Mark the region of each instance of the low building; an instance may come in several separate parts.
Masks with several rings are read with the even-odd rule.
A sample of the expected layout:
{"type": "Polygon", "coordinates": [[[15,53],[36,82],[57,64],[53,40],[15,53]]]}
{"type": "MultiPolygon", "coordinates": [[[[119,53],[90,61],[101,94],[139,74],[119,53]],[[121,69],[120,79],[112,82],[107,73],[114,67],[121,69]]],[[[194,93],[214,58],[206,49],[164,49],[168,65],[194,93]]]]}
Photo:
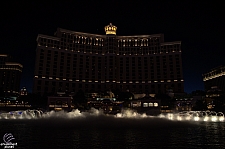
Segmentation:
{"type": "Polygon", "coordinates": [[[224,111],[225,103],[225,95],[224,91],[223,91],[217,86],[212,86],[211,89],[207,90],[205,100],[208,110],[220,111],[218,112],[223,111],[224,113],[225,109],[224,111]]]}
{"type": "Polygon", "coordinates": [[[153,97],[146,97],[136,100],[134,100],[130,101],[130,108],[135,110],[139,113],[146,113],[148,115],[159,115],[161,112],[161,100],[152,98],[153,97]]]}
{"type": "Polygon", "coordinates": [[[24,110],[30,109],[32,108],[30,104],[27,102],[18,102],[20,101],[16,100],[16,97],[6,97],[2,100],[1,98],[0,103],[0,112],[1,110],[4,111],[9,111],[24,110]]]}
{"type": "Polygon", "coordinates": [[[75,107],[72,104],[72,99],[73,99],[72,97],[65,94],[65,92],[57,92],[57,96],[49,96],[48,99],[47,109],[50,110],[61,111],[59,110],[70,111],[75,107]]]}
{"type": "Polygon", "coordinates": [[[170,113],[174,112],[174,108],[173,103],[171,100],[161,100],[161,113],[170,113]]]}
{"type": "Polygon", "coordinates": [[[121,111],[123,107],[123,101],[116,101],[116,98],[98,98],[95,100],[88,101],[88,106],[89,108],[102,109],[105,114],[115,114],[121,112],[121,111]]]}
{"type": "Polygon", "coordinates": [[[194,108],[195,100],[194,102],[193,98],[184,98],[180,99],[176,99],[175,103],[174,101],[175,107],[175,111],[179,112],[182,111],[192,111],[193,106],[194,108]]]}

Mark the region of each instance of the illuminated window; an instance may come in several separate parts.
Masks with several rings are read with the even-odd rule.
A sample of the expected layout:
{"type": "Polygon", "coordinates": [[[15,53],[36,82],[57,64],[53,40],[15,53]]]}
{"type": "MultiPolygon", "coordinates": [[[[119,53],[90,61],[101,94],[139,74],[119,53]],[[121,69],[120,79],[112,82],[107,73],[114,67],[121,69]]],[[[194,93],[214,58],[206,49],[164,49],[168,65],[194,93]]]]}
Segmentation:
{"type": "Polygon", "coordinates": [[[148,103],[143,103],[143,107],[148,107],[148,103]]]}
{"type": "Polygon", "coordinates": [[[149,107],[153,107],[153,103],[149,103],[149,107]]]}
{"type": "Polygon", "coordinates": [[[133,107],[138,107],[136,103],[133,103],[133,107]]]}
{"type": "Polygon", "coordinates": [[[155,102],[154,105],[154,107],[158,107],[158,103],[155,102]]]}

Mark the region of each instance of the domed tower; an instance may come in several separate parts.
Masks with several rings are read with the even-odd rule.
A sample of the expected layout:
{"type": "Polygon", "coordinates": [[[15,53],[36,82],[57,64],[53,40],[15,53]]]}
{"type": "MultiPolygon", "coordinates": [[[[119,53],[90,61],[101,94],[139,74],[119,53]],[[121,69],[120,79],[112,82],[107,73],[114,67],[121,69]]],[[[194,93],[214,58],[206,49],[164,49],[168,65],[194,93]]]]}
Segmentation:
{"type": "Polygon", "coordinates": [[[109,25],[105,26],[105,29],[106,35],[116,35],[116,33],[117,27],[113,25],[112,24],[111,22],[109,25]]]}

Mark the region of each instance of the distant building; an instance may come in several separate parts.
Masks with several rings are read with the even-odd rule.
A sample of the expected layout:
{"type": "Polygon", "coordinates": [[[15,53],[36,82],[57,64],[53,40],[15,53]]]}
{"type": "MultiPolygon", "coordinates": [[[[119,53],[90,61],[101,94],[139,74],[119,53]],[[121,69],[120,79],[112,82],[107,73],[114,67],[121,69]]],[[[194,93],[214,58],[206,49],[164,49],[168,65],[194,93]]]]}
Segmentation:
{"type": "Polygon", "coordinates": [[[50,110],[54,110],[58,111],[63,110],[70,111],[71,109],[72,108],[73,108],[72,104],[72,100],[73,98],[65,93],[66,92],[57,92],[57,96],[49,96],[48,99],[48,103],[47,107],[48,105],[47,109],[50,110]]]}
{"type": "Polygon", "coordinates": [[[5,54],[0,54],[0,89],[4,91],[4,92],[11,93],[18,93],[20,89],[20,85],[22,70],[23,66],[19,63],[15,62],[11,62],[11,57],[5,54]]]}
{"type": "Polygon", "coordinates": [[[203,73],[203,78],[205,89],[205,91],[211,90],[212,87],[216,86],[216,87],[224,92],[225,92],[225,66],[219,66],[204,74],[203,73]]]}
{"type": "Polygon", "coordinates": [[[28,95],[27,89],[24,87],[20,90],[20,93],[18,93],[22,96],[24,96],[28,95]]]}
{"type": "Polygon", "coordinates": [[[211,89],[207,90],[205,100],[206,104],[208,109],[211,110],[213,109],[214,111],[217,107],[218,110],[218,107],[223,106],[224,108],[225,99],[224,101],[225,97],[224,99],[225,95],[225,92],[221,90],[221,89],[216,86],[212,86],[211,89]]]}
{"type": "Polygon", "coordinates": [[[170,90],[176,93],[184,93],[184,87],[181,54],[181,41],[169,42],[164,42],[164,34],[146,35],[122,36],[117,36],[116,33],[117,27],[111,24],[104,27],[105,28],[106,35],[101,35],[78,32],[58,28],[54,36],[56,37],[38,34],[37,41],[36,57],[35,70],[33,92],[42,94],[47,93],[55,93],[60,87],[62,90],[75,91],[82,90],[89,93],[100,92],[116,89],[123,91],[129,91],[136,94],[149,93],[149,94],[166,93],[170,90]]]}
{"type": "Polygon", "coordinates": [[[192,111],[192,109],[196,101],[193,100],[193,98],[184,98],[180,99],[176,99],[176,101],[174,102],[175,106],[174,104],[175,111],[192,111]]]}
{"type": "Polygon", "coordinates": [[[137,110],[138,113],[144,113],[148,115],[157,115],[161,113],[161,101],[160,99],[156,99],[151,97],[145,97],[137,100],[133,100],[129,102],[128,107],[134,110],[137,110]]]}

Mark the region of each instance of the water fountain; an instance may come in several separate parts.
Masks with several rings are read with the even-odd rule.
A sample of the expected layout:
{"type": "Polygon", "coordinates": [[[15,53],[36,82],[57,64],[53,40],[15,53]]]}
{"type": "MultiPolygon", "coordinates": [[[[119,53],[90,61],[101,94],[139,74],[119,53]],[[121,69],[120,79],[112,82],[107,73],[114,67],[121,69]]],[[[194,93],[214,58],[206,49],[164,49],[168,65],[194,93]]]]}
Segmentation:
{"type": "Polygon", "coordinates": [[[81,112],[77,109],[74,110],[70,112],[59,111],[59,112],[52,111],[46,112],[45,113],[40,110],[30,110],[18,111],[4,112],[0,112],[0,119],[37,119],[56,118],[54,117],[71,119],[73,118],[93,116],[106,116],[116,118],[160,118],[167,119],[173,121],[195,121],[216,122],[224,122],[224,115],[222,112],[218,112],[218,113],[214,111],[208,112],[210,111],[187,111],[176,113],[164,113],[157,116],[151,116],[144,114],[140,114],[135,111],[131,110],[122,110],[121,113],[118,113],[114,115],[110,115],[104,114],[104,112],[103,111],[92,108],[92,109],[86,112],[81,112]]]}

